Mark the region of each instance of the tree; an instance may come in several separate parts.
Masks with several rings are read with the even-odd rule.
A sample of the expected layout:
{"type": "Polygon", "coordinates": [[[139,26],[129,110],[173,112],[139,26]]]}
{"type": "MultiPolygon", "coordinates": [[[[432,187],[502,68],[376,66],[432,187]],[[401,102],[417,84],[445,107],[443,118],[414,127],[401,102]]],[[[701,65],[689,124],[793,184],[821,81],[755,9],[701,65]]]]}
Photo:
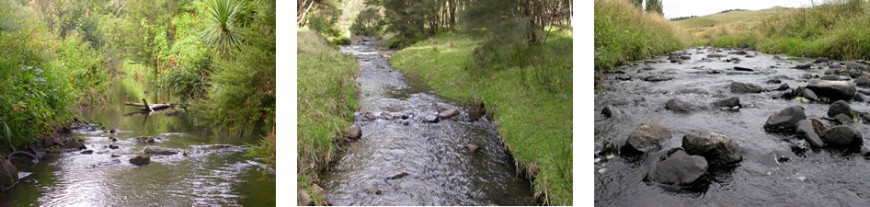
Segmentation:
{"type": "Polygon", "coordinates": [[[237,17],[241,11],[242,3],[237,0],[211,0],[207,2],[209,17],[210,24],[204,32],[204,39],[207,44],[214,46],[218,49],[219,53],[224,54],[232,50],[238,49],[239,44],[243,41],[243,37],[239,33],[239,29],[236,20],[237,17]]]}
{"type": "Polygon", "coordinates": [[[649,12],[655,12],[661,15],[663,15],[663,6],[661,0],[646,0],[646,11],[649,12]]]}

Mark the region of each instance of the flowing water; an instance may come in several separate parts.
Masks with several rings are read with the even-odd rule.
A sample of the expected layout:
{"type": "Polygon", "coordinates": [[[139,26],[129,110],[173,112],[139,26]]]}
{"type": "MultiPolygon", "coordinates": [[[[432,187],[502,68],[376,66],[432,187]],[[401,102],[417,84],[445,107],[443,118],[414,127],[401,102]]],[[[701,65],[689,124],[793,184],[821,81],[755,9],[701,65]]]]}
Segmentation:
{"type": "Polygon", "coordinates": [[[378,55],[376,48],[365,42],[358,42],[351,46],[342,47],[341,52],[359,57],[361,73],[357,78],[361,111],[356,113],[355,125],[361,126],[363,138],[346,144],[342,151],[343,157],[324,176],[323,186],[328,192],[327,200],[334,205],[534,205],[529,182],[518,176],[512,159],[503,146],[494,124],[485,117],[481,117],[470,107],[454,103],[434,95],[420,80],[396,71],[389,66],[388,60],[378,55]],[[431,118],[439,111],[452,108],[462,109],[460,115],[433,123],[424,122],[427,116],[431,118]],[[465,148],[468,143],[480,146],[479,151],[473,152],[465,148]],[[370,120],[364,117],[367,112],[376,119],[370,120]]]}
{"type": "MultiPolygon", "coordinates": [[[[770,89],[779,87],[781,83],[787,84],[793,89],[807,84],[810,79],[845,68],[843,62],[836,61],[815,63],[811,60],[749,52],[750,57],[736,54],[737,50],[725,48],[691,48],[684,51],[691,58],[681,64],[671,63],[664,56],[629,63],[620,67],[621,73],[607,74],[604,81],[599,82],[603,88],[596,91],[594,103],[595,109],[595,203],[602,206],[866,206],[870,201],[870,162],[858,153],[844,153],[833,150],[806,150],[806,143],[792,134],[775,134],[766,132],[762,127],[769,116],[787,107],[799,105],[805,109],[808,118],[820,118],[828,127],[835,124],[825,118],[830,105],[821,103],[807,103],[798,99],[775,98],[784,92],[777,91],[743,94],[732,93],[729,88],[732,81],[755,84],[770,89]],[[734,140],[740,147],[743,160],[736,168],[710,172],[710,185],[699,192],[693,191],[669,190],[645,181],[644,177],[657,159],[669,149],[681,146],[683,135],[699,131],[710,131],[724,134],[734,140]],[[645,155],[636,161],[629,161],[615,153],[608,145],[621,146],[629,136],[642,123],[657,123],[669,128],[673,137],[663,143],[662,149],[645,155]],[[707,108],[688,114],[679,114],[665,109],[665,103],[673,97],[707,108]],[[722,110],[710,106],[711,102],[737,96],[744,107],[738,111],[722,110]],[[662,75],[673,77],[673,80],[653,82],[641,80],[648,75],[662,75]],[[609,105],[621,112],[610,118],[601,115],[603,108],[609,105]],[[796,65],[811,64],[811,69],[793,69],[796,65]],[[754,71],[734,70],[735,66],[747,67],[754,71]],[[713,53],[726,55],[720,58],[706,58],[713,53]],[[732,61],[734,57],[741,60],[732,61]]],[[[870,125],[861,121],[852,125],[864,135],[864,143],[868,143],[870,125]]],[[[850,105],[854,111],[870,112],[867,102],[853,101],[850,105]]]]}
{"type": "MultiPolygon", "coordinates": [[[[93,154],[84,154],[78,151],[62,153],[49,153],[36,165],[19,167],[21,171],[32,173],[9,190],[0,194],[0,206],[215,206],[275,206],[275,171],[273,167],[255,162],[245,156],[245,143],[255,143],[258,138],[240,138],[219,133],[195,124],[197,120],[184,113],[172,117],[165,114],[174,110],[160,111],[147,116],[135,112],[140,108],[122,105],[124,101],[140,102],[144,96],[143,90],[120,82],[108,91],[108,99],[103,106],[83,108],[81,119],[106,126],[106,133],[98,126],[96,131],[78,130],[69,135],[85,140],[88,149],[93,150],[93,154]],[[129,163],[130,158],[143,154],[143,147],[157,146],[182,150],[187,154],[163,155],[152,155],[150,164],[138,167],[129,163]],[[149,144],[136,142],[133,138],[140,136],[159,136],[164,140],[149,144]],[[108,145],[118,146],[118,149],[109,149],[108,145]],[[118,142],[113,142],[110,137],[116,138],[118,142]],[[118,129],[111,134],[110,129],[118,129]]],[[[159,97],[154,91],[149,97],[159,97]]]]}

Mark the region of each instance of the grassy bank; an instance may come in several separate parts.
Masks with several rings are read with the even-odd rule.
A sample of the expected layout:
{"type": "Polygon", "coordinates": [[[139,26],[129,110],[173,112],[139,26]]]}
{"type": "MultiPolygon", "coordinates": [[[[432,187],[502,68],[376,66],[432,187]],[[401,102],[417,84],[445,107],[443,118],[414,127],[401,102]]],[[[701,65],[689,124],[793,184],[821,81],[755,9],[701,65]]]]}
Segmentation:
{"type": "Polygon", "coordinates": [[[870,4],[863,0],[834,0],[821,5],[809,8],[787,9],[782,9],[768,15],[763,15],[746,21],[738,26],[724,26],[710,28],[702,32],[703,35],[696,35],[703,44],[720,47],[727,46],[749,46],[768,53],[783,53],[794,56],[817,57],[826,57],[834,59],[870,59],[870,28],[866,22],[870,22],[870,4]]]}
{"type": "Polygon", "coordinates": [[[645,13],[626,0],[594,0],[594,26],[595,56],[594,63],[596,71],[610,69],[622,62],[640,59],[684,48],[690,41],[689,37],[670,22],[658,14],[654,13],[645,13]]]}
{"type": "Polygon", "coordinates": [[[352,114],[358,108],[354,78],[359,72],[358,63],[355,58],[340,53],[315,32],[303,28],[297,33],[298,37],[297,60],[298,67],[297,78],[298,93],[297,100],[298,105],[297,142],[298,161],[297,172],[297,187],[301,190],[307,190],[315,202],[320,205],[324,204],[322,198],[316,198],[317,194],[313,192],[311,185],[319,180],[317,173],[328,166],[329,162],[335,157],[336,149],[334,142],[341,139],[342,133],[350,126],[352,119],[352,114]]]}
{"type": "Polygon", "coordinates": [[[544,47],[530,48],[518,50],[501,61],[523,61],[519,64],[505,64],[499,69],[477,69],[471,58],[479,42],[466,35],[457,33],[443,33],[415,44],[398,52],[393,56],[392,65],[400,71],[422,77],[438,94],[457,100],[481,99],[485,102],[487,110],[492,112],[506,146],[512,153],[519,166],[536,177],[534,181],[535,193],[544,197],[551,205],[571,205],[572,197],[572,62],[572,38],[570,34],[554,32],[544,47]]]}

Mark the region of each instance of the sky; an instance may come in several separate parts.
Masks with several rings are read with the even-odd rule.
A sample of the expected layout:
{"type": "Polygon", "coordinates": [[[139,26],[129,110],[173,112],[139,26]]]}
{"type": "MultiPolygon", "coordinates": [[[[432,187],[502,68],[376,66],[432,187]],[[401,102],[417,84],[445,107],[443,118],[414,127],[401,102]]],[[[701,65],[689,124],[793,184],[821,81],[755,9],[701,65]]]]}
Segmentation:
{"type": "Polygon", "coordinates": [[[757,10],[770,8],[775,6],[792,7],[804,7],[812,5],[812,1],[818,4],[824,0],[766,0],[663,0],[663,10],[665,18],[670,18],[695,15],[700,16],[711,14],[730,9],[740,9],[757,10]]]}

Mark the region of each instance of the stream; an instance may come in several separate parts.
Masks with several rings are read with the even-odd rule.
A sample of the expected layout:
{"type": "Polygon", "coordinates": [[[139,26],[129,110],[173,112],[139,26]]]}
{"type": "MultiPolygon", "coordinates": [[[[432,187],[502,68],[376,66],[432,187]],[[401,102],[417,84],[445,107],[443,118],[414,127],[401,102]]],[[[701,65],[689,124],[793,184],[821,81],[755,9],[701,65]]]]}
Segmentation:
{"type": "MultiPolygon", "coordinates": [[[[827,116],[831,104],[812,101],[801,97],[787,98],[788,94],[816,79],[861,82],[858,77],[867,76],[867,66],[853,61],[839,61],[790,57],[734,48],[697,47],[671,53],[678,57],[662,56],[625,63],[599,81],[595,94],[595,157],[594,178],[595,204],[602,206],[866,206],[870,201],[870,161],[861,155],[868,151],[865,143],[859,153],[826,148],[811,148],[805,140],[790,132],[776,133],[766,131],[764,126],[769,117],[788,107],[799,106],[803,108],[807,118],[820,120],[826,126],[846,125],[858,130],[866,143],[870,134],[870,125],[859,116],[853,119],[854,123],[841,124],[827,116]],[[671,149],[683,146],[683,135],[703,131],[724,134],[738,145],[742,160],[734,167],[708,171],[704,177],[709,183],[695,190],[667,188],[648,180],[647,176],[657,161],[671,149]],[[628,159],[620,154],[618,149],[641,123],[656,123],[670,130],[671,137],[661,142],[661,149],[647,152],[637,159],[628,159]],[[675,97],[698,107],[688,113],[678,113],[665,108],[666,103],[675,97]],[[759,86],[765,91],[757,93],[732,92],[733,82],[746,83],[759,86]],[[741,107],[723,108],[712,106],[713,102],[738,96],[741,107]],[[614,111],[610,117],[601,113],[608,106],[614,111]]],[[[870,112],[866,99],[857,98],[848,103],[856,113],[870,112]]],[[[859,83],[857,92],[864,98],[867,89],[859,83]]]]}
{"type": "Polygon", "coordinates": [[[513,160],[502,144],[495,125],[473,107],[452,102],[437,96],[418,78],[400,73],[389,66],[389,60],[378,54],[377,48],[368,41],[358,41],[349,46],[342,46],[341,52],[355,56],[360,60],[361,73],[356,80],[358,84],[360,112],[355,113],[356,120],[354,124],[361,127],[362,139],[348,142],[341,150],[342,157],[323,177],[322,184],[328,193],[327,200],[334,205],[536,205],[529,182],[517,174],[513,160]],[[459,115],[434,121],[437,113],[449,109],[459,109],[459,115]],[[480,148],[475,151],[465,146],[472,143],[480,148]]]}
{"type": "Polygon", "coordinates": [[[71,152],[49,153],[37,164],[29,166],[19,166],[19,171],[32,173],[7,191],[0,193],[0,206],[275,206],[275,171],[274,167],[257,162],[245,157],[245,144],[256,143],[257,137],[244,138],[224,134],[201,125],[195,117],[182,113],[173,116],[174,110],[157,111],[147,116],[135,112],[140,108],[122,105],[126,101],[139,102],[146,97],[158,104],[160,95],[155,92],[145,95],[141,86],[117,81],[109,84],[106,102],[99,106],[82,108],[79,119],[93,123],[95,130],[83,129],[73,131],[69,136],[84,140],[87,150],[75,150],[71,152]],[[129,159],[143,154],[143,149],[150,146],[176,149],[183,152],[172,155],[151,155],[150,164],[139,166],[130,163],[129,159]],[[157,137],[155,143],[139,143],[135,138],[140,136],[157,137]]]}

